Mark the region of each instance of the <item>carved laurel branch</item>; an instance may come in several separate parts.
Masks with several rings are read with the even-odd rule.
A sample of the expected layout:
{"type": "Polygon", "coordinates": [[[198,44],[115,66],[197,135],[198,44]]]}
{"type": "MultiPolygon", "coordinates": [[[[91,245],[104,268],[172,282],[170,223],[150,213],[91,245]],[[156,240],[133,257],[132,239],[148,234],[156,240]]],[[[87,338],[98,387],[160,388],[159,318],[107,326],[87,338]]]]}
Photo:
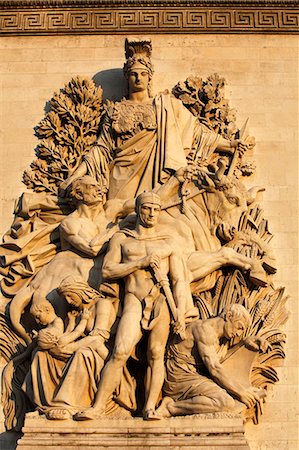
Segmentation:
{"type": "Polygon", "coordinates": [[[23,175],[23,181],[26,186],[36,192],[46,191],[57,195],[59,186],[78,166],[89,149],[95,143],[102,115],[102,89],[95,86],[92,80],[78,77],[71,80],[59,93],[55,93],[49,104],[50,110],[36,128],[35,134],[41,140],[36,149],[37,159],[31,163],[31,170],[26,170],[23,175]]]}

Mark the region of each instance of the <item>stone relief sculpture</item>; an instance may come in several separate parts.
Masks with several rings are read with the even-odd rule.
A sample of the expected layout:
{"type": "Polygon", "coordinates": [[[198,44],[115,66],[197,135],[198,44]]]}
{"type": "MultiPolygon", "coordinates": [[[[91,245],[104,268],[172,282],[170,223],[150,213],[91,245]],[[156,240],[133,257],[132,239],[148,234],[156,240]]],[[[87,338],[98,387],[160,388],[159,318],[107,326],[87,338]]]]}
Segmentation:
{"type": "Polygon", "coordinates": [[[260,417],[268,386],[278,380],[275,368],[284,358],[283,346],[285,337],[281,327],[287,319],[285,289],[274,287],[272,280],[276,265],[270,244],[271,236],[259,202],[262,188],[246,189],[243,179],[253,173],[254,165],[250,158],[255,142],[247,133],[247,124],[238,129],[235,114],[224,97],[224,80],[215,73],[205,81],[198,77],[190,77],[167,92],[152,97],[151,81],[153,73],[151,40],[128,38],[125,45],[126,59],[123,72],[128,84],[128,99],[102,102],[102,91],[89,80],[75,78],[50,101],[50,110],[35,131],[40,140],[36,159],[24,174],[24,182],[31,191],[23,194],[16,208],[14,221],[1,246],[1,292],[8,306],[0,318],[1,355],[8,361],[2,376],[3,402],[7,429],[21,430],[26,412],[37,410],[51,420],[141,416],[146,420],[158,420],[165,417],[224,411],[237,411],[257,423],[260,417]]]}

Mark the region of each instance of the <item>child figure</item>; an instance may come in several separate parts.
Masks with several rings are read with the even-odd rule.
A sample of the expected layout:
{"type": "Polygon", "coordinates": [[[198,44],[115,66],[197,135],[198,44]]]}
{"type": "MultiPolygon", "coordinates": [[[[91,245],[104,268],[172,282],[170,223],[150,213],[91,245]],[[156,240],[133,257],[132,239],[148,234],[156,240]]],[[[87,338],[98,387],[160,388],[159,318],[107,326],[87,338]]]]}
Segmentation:
{"type": "Polygon", "coordinates": [[[32,306],[30,312],[38,323],[47,327],[38,331],[37,338],[37,345],[42,350],[47,350],[53,356],[60,359],[67,359],[78,349],[84,347],[91,347],[95,349],[103,359],[107,359],[108,351],[102,340],[95,336],[89,336],[79,339],[84,333],[91,314],[89,308],[84,308],[81,314],[81,318],[79,324],[75,327],[75,322],[78,311],[72,311],[68,314],[69,322],[65,331],[64,324],[62,319],[56,315],[55,311],[50,301],[44,300],[32,306]]]}

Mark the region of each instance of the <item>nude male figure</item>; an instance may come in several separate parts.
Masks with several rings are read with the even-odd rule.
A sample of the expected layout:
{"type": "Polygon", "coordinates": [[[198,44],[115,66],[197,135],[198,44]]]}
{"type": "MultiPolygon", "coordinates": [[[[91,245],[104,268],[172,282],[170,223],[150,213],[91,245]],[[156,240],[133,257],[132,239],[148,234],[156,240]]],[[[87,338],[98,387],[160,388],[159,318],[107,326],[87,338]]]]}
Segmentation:
{"type": "MultiPolygon", "coordinates": [[[[100,261],[96,262],[94,258],[106,250],[106,244],[118,228],[116,221],[117,217],[132,210],[133,204],[127,207],[123,201],[115,200],[105,202],[106,187],[98,184],[92,177],[87,176],[76,180],[72,187],[71,197],[77,202],[77,209],[64,219],[60,226],[61,243],[62,251],[56,254],[54,258],[38,272],[29,285],[20,291],[12,300],[10,310],[10,317],[14,330],[29,344],[31,339],[21,322],[22,315],[28,303],[36,304],[45,299],[53,300],[58,314],[62,316],[66,313],[64,304],[55,292],[60,284],[66,277],[71,276],[91,282],[96,288],[100,283],[100,261]]],[[[111,300],[106,300],[107,308],[111,307],[111,300]]],[[[101,328],[97,323],[94,328],[101,328]]],[[[106,301],[103,299],[102,304],[106,301]]]]}
{"type": "Polygon", "coordinates": [[[117,332],[113,354],[103,370],[99,387],[93,407],[77,414],[76,419],[81,420],[97,418],[104,414],[106,403],[119,384],[123,369],[134,348],[141,338],[144,329],[149,330],[147,354],[148,364],[145,387],[145,404],[143,410],[144,420],[154,420],[160,418],[155,411],[164,380],[164,353],[169,333],[170,323],[170,314],[166,299],[161,293],[152,271],[159,269],[167,279],[167,274],[172,286],[173,298],[177,308],[177,320],[175,326],[175,333],[184,332],[185,324],[184,316],[190,293],[188,283],[186,282],[184,262],[173,249],[172,241],[169,236],[158,234],[156,227],[161,209],[159,195],[147,192],[139,195],[136,200],[137,223],[134,230],[124,230],[114,235],[110,242],[108,251],[103,263],[103,276],[110,281],[124,278],[125,282],[124,308],[117,332]],[[150,315],[155,317],[145,325],[145,311],[148,310],[147,301],[152,302],[150,315]]]}
{"type": "MultiPolygon", "coordinates": [[[[169,346],[166,368],[166,375],[164,387],[164,394],[166,395],[156,413],[164,417],[234,410],[236,406],[234,398],[250,408],[265,395],[265,390],[244,384],[244,380],[233,379],[220,358],[218,351],[221,341],[228,341],[235,338],[239,341],[250,323],[250,314],[241,304],[233,304],[226,307],[219,316],[203,320],[195,320],[186,327],[186,339],[182,341],[173,336],[169,346]]],[[[261,337],[253,336],[244,340],[245,346],[256,351],[267,351],[269,343],[261,337]]]]}

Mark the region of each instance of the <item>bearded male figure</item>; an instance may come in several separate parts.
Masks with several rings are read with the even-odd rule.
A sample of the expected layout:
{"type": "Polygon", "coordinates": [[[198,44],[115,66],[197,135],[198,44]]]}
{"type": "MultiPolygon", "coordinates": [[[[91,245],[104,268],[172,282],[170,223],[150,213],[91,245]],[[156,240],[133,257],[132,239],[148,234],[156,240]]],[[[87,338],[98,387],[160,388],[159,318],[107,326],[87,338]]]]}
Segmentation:
{"type": "MultiPolygon", "coordinates": [[[[224,308],[220,316],[214,317],[204,320],[195,320],[186,327],[186,340],[180,340],[175,336],[170,340],[166,365],[166,375],[164,387],[164,398],[158,410],[159,414],[165,417],[235,410],[235,398],[250,408],[265,395],[264,390],[243,384],[245,380],[233,379],[223,363],[218,352],[220,347],[220,342],[230,341],[235,338],[239,340],[243,337],[245,331],[251,320],[249,312],[240,304],[233,304],[224,308]]],[[[269,348],[269,342],[256,336],[252,336],[244,341],[245,346],[252,341],[251,349],[265,351],[269,348]]]]}

